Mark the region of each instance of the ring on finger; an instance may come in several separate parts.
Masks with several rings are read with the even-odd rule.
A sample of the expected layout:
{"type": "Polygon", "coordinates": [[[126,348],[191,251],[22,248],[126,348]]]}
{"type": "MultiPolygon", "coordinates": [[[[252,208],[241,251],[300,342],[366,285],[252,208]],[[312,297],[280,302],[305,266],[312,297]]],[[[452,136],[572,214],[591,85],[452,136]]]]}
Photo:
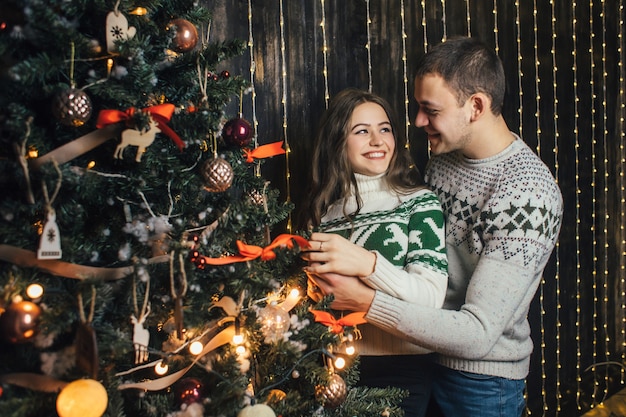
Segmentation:
{"type": "Polygon", "coordinates": [[[323,242],[320,242],[320,244],[319,251],[323,251],[323,242]]]}

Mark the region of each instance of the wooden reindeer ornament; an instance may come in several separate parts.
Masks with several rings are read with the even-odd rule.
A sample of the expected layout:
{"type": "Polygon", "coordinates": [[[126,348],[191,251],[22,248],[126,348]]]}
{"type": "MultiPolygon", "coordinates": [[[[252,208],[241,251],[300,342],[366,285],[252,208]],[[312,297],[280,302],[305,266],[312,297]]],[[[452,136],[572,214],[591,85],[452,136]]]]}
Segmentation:
{"type": "Polygon", "coordinates": [[[145,152],[146,148],[152,144],[155,138],[156,133],[162,132],[157,122],[150,116],[149,129],[144,131],[133,129],[126,129],[121,134],[121,140],[114,153],[114,158],[118,159],[122,159],[124,149],[128,146],[136,146],[138,147],[135,158],[136,162],[140,162],[142,154],[145,152]]]}

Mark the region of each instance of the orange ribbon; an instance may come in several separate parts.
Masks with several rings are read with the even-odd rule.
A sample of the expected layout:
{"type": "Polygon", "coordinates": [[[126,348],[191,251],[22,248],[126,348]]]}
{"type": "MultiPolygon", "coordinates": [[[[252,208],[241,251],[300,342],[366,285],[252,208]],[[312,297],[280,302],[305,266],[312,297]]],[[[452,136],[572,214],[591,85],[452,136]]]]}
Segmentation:
{"type": "Polygon", "coordinates": [[[354,326],[368,322],[364,317],[367,312],[357,312],[351,313],[337,320],[333,315],[327,312],[318,310],[310,310],[314,316],[316,321],[328,326],[331,332],[337,334],[342,333],[345,326],[354,326]]]}
{"type": "MultiPolygon", "coordinates": [[[[153,106],[142,109],[141,111],[149,113],[156,122],[161,131],[173,140],[177,147],[181,150],[185,147],[185,145],[181,138],[167,125],[173,115],[175,108],[174,104],[167,103],[153,106]]],[[[100,129],[108,125],[128,120],[133,116],[136,110],[135,108],[130,108],[124,112],[119,110],[103,110],[99,113],[96,127],[100,129]]]]}
{"type": "Polygon", "coordinates": [[[300,236],[288,234],[281,234],[274,239],[272,243],[264,248],[257,246],[244,244],[243,242],[237,240],[237,246],[241,255],[230,256],[215,258],[203,257],[206,263],[212,265],[223,265],[238,262],[243,262],[259,258],[264,261],[272,260],[276,258],[276,255],[273,250],[277,247],[284,246],[290,249],[293,248],[293,244],[294,240],[301,248],[309,246],[308,240],[300,236]]]}
{"type": "Polygon", "coordinates": [[[264,145],[258,147],[253,150],[247,149],[243,149],[244,154],[246,158],[246,162],[250,163],[254,162],[254,158],[261,159],[275,156],[286,153],[285,149],[281,148],[284,142],[276,142],[264,145]]]}

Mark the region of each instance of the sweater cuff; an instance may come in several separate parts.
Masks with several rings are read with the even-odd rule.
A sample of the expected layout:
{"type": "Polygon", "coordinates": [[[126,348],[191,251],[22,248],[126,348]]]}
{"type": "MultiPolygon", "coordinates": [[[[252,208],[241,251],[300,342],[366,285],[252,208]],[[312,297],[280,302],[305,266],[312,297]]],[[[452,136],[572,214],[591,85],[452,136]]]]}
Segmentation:
{"type": "Polygon", "coordinates": [[[360,277],[361,280],[369,286],[377,290],[390,294],[394,297],[401,299],[408,294],[399,293],[399,290],[392,283],[397,282],[400,268],[394,265],[377,251],[372,249],[370,252],[375,254],[376,260],[374,267],[374,271],[368,276],[360,277]]]}
{"type": "Polygon", "coordinates": [[[397,304],[397,300],[393,297],[389,295],[377,290],[367,313],[365,317],[369,323],[382,328],[395,328],[401,316],[401,310],[397,304]]]}

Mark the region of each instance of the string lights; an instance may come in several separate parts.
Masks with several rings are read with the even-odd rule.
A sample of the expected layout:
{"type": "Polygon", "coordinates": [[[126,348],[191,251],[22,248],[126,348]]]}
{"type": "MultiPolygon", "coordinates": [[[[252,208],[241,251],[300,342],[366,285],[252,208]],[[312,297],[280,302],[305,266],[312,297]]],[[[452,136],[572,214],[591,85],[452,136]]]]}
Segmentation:
{"type": "Polygon", "coordinates": [[[366,45],[367,57],[368,79],[368,90],[371,94],[372,90],[372,70],[371,47],[371,23],[372,23],[370,15],[370,0],[366,0],[366,23],[367,41],[366,45]]]}
{"type": "MultiPolygon", "coordinates": [[[[535,78],[534,82],[535,92],[535,115],[536,131],[535,135],[537,141],[536,152],[541,158],[541,138],[542,134],[541,123],[541,95],[540,90],[541,80],[540,71],[541,63],[539,59],[538,31],[537,14],[537,0],[533,0],[533,51],[535,78]]],[[[540,323],[541,343],[540,341],[541,367],[541,395],[543,399],[544,408],[544,412],[547,411],[547,395],[546,384],[547,380],[546,365],[546,334],[545,319],[546,315],[545,294],[546,287],[545,279],[542,277],[539,288],[540,323]]]]}
{"type": "Polygon", "coordinates": [[[402,52],[403,75],[404,97],[405,125],[406,149],[410,148],[409,133],[412,122],[409,113],[409,105],[410,101],[409,97],[409,79],[407,67],[407,54],[406,41],[407,37],[405,19],[405,7],[404,0],[401,0],[401,8],[400,12],[401,22],[401,30],[402,52]]]}
{"type": "MultiPolygon", "coordinates": [[[[557,37],[556,20],[556,16],[554,0],[550,0],[551,14],[551,42],[552,76],[553,110],[554,147],[553,148],[554,158],[555,176],[557,184],[559,183],[560,174],[558,158],[559,158],[559,142],[560,138],[559,125],[558,99],[557,90],[558,71],[556,51],[556,41],[557,37]]],[[[555,335],[556,351],[556,373],[555,377],[556,393],[556,405],[557,415],[561,410],[561,401],[562,397],[561,388],[561,326],[560,314],[562,306],[561,303],[560,262],[560,239],[558,239],[555,246],[556,269],[555,274],[555,279],[556,307],[555,311],[556,329],[555,335]]]]}
{"type": "Polygon", "coordinates": [[[495,51],[499,56],[499,34],[498,21],[498,17],[497,0],[493,0],[493,9],[494,27],[493,31],[494,35],[495,47],[495,51]]]}
{"type": "Polygon", "coordinates": [[[576,1],[572,1],[571,5],[572,23],[572,57],[573,87],[572,91],[574,98],[574,128],[573,132],[574,140],[575,162],[575,208],[576,212],[575,227],[576,260],[576,286],[575,290],[576,298],[576,320],[575,324],[576,334],[576,399],[577,409],[581,411],[581,385],[582,381],[581,370],[581,305],[581,261],[580,238],[580,226],[581,222],[580,213],[580,157],[579,153],[580,149],[579,126],[580,115],[579,112],[578,78],[577,53],[577,20],[576,15],[577,9],[577,5],[576,1]]]}
{"type": "MultiPolygon", "coordinates": [[[[602,328],[604,335],[604,360],[608,361],[611,357],[610,340],[610,336],[608,330],[608,313],[609,298],[608,279],[608,253],[609,249],[608,228],[608,182],[609,178],[608,167],[608,153],[607,140],[608,136],[607,123],[607,115],[606,88],[602,88],[602,138],[603,160],[602,164],[603,180],[603,198],[602,235],[604,243],[602,275],[601,279],[602,283],[602,291],[603,295],[601,304],[603,316],[602,328]]],[[[606,7],[605,0],[601,0],[602,42],[602,85],[606,86],[607,73],[606,64],[606,7]]],[[[608,397],[610,384],[609,371],[608,367],[605,367],[604,381],[605,380],[602,402],[608,397]]]]}
{"type": "MultiPolygon", "coordinates": [[[[590,77],[590,95],[591,113],[590,117],[591,123],[591,165],[592,173],[591,178],[592,210],[592,221],[591,225],[592,239],[592,259],[593,315],[592,363],[598,363],[598,339],[599,335],[597,322],[598,318],[598,258],[597,221],[597,165],[596,110],[596,86],[593,77],[590,77]]],[[[594,25],[594,17],[593,12],[594,6],[594,2],[590,0],[589,5],[589,42],[590,74],[594,74],[596,65],[595,60],[594,39],[595,35],[593,31],[594,25]]],[[[597,394],[599,387],[599,382],[597,376],[597,368],[593,367],[594,379],[594,384],[592,400],[592,406],[597,405],[597,394]]]]}
{"type": "Polygon", "coordinates": [[[519,105],[518,109],[519,119],[519,124],[518,129],[520,137],[524,137],[523,134],[523,116],[523,94],[522,81],[524,75],[522,69],[521,39],[520,7],[520,3],[519,0],[515,0],[516,17],[515,21],[516,33],[517,57],[518,73],[518,83],[519,105]]]}
{"type": "Polygon", "coordinates": [[[320,24],[321,29],[322,33],[322,43],[323,67],[324,89],[325,108],[328,108],[329,101],[330,97],[328,83],[328,65],[327,61],[328,49],[326,33],[326,28],[325,5],[325,0],[320,0],[321,12],[322,18],[320,24]]]}
{"type": "Polygon", "coordinates": [[[470,0],[465,0],[466,6],[466,11],[467,31],[467,36],[471,36],[471,28],[470,9],[470,0]]]}
{"type": "MultiPolygon", "coordinates": [[[[281,0],[279,5],[280,13],[280,36],[282,71],[281,70],[282,88],[282,96],[281,100],[283,111],[283,139],[286,152],[285,153],[286,160],[285,164],[286,190],[286,202],[291,203],[291,189],[290,184],[291,176],[289,158],[291,150],[289,145],[287,128],[288,126],[287,79],[287,72],[285,52],[286,52],[285,31],[284,29],[285,25],[283,3],[283,1],[281,0]]],[[[288,216],[286,228],[288,233],[291,233],[292,229],[292,218],[291,213],[288,216]]]]}
{"type": "MultiPolygon", "coordinates": [[[[252,0],[248,0],[248,47],[250,55],[250,87],[252,102],[251,104],[252,108],[252,120],[254,133],[252,141],[255,148],[258,146],[258,120],[256,112],[256,93],[255,84],[256,64],[254,50],[253,21],[252,6],[252,0]]],[[[260,164],[255,164],[255,175],[260,176],[260,164]]]]}
{"type": "MultiPolygon", "coordinates": [[[[618,64],[619,70],[619,128],[620,136],[619,140],[620,158],[619,180],[620,190],[620,229],[621,245],[620,250],[621,254],[619,263],[620,277],[619,287],[620,291],[620,299],[621,329],[620,327],[622,349],[621,360],[623,364],[626,360],[626,272],[626,250],[625,233],[626,211],[626,197],[624,177],[624,169],[626,165],[626,154],[624,145],[626,126],[625,120],[626,116],[625,108],[626,104],[625,90],[624,59],[624,7],[623,0],[619,1],[619,15],[618,52],[619,60],[618,64]]],[[[624,368],[621,368],[621,383],[624,384],[624,368]]]]}

